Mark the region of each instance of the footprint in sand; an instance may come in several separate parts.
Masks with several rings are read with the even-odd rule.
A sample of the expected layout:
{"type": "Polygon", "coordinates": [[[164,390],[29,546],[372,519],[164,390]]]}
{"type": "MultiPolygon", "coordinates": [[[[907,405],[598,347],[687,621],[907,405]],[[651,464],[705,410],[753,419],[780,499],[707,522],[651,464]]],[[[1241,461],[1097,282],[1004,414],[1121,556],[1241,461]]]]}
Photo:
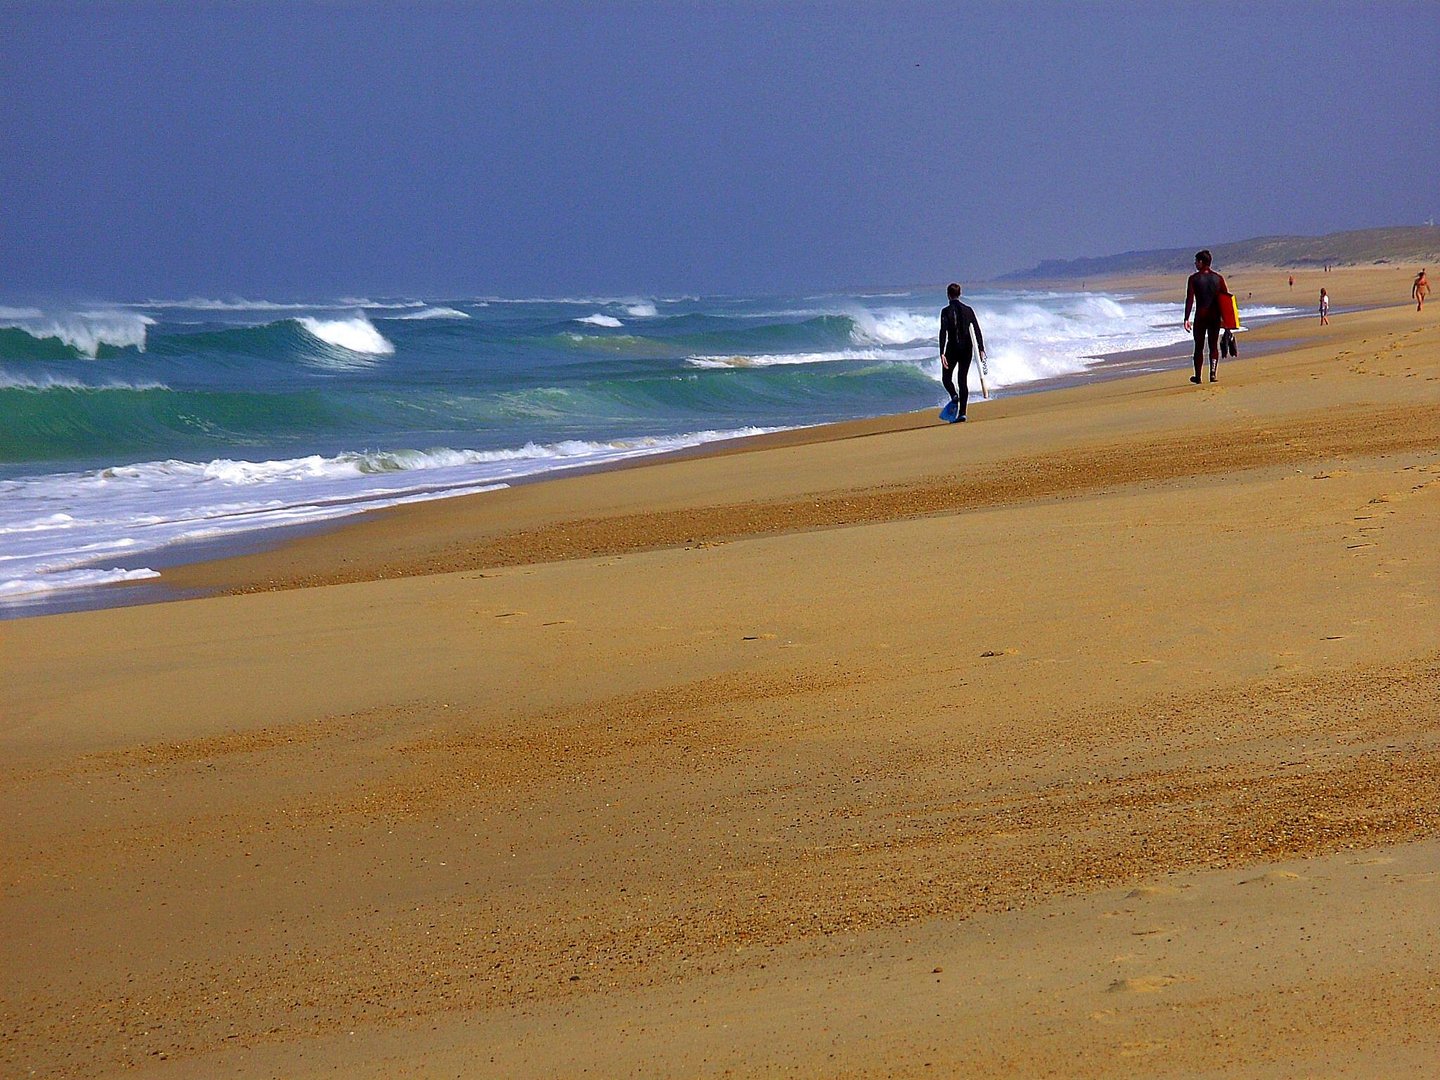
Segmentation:
{"type": "Polygon", "coordinates": [[[1267,885],[1273,885],[1305,880],[1300,874],[1288,871],[1277,871],[1268,872],[1257,877],[1243,880],[1237,884],[1245,885],[1257,883],[1267,885]]]}
{"type": "Polygon", "coordinates": [[[1422,871],[1413,873],[1394,873],[1386,874],[1384,879],[1387,884],[1396,885],[1419,883],[1430,883],[1435,881],[1440,875],[1433,871],[1422,871]]]}
{"type": "Polygon", "coordinates": [[[1144,1040],[1122,1042],[1120,1046],[1120,1055],[1127,1058],[1145,1056],[1153,1054],[1164,1049],[1166,1044],[1161,1042],[1144,1040]]]}
{"type": "Polygon", "coordinates": [[[1154,993],[1177,983],[1191,981],[1184,977],[1172,975],[1155,975],[1116,980],[1109,985],[1106,991],[1114,993],[1154,993]]]}
{"type": "Polygon", "coordinates": [[[1143,885],[1135,888],[1125,895],[1127,899],[1133,899],[1150,898],[1160,896],[1172,896],[1179,895],[1180,890],[1172,886],[1164,885],[1143,885]]]}

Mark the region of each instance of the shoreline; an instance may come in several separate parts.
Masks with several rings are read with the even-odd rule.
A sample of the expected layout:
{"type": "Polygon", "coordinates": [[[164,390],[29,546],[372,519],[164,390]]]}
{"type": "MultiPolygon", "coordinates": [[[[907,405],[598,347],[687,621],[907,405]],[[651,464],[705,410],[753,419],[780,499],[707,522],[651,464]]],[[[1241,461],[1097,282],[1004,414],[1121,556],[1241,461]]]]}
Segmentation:
{"type": "Polygon", "coordinates": [[[793,1074],[863,1078],[1064,1074],[1102,1080],[1188,1075],[1409,1075],[1440,1056],[1440,934],[1431,913],[1440,846],[1440,317],[1391,306],[1265,329],[1285,347],[1224,365],[1219,384],[1194,387],[1175,369],[986,403],[981,422],[953,427],[918,414],[768,436],[770,443],[388,510],[259,555],[189,565],[185,584],[232,592],[199,599],[0,622],[0,803],[6,807],[7,851],[0,901],[0,1072],[58,1077],[316,1077],[793,1074]]]}
{"type": "MultiPolygon", "coordinates": [[[[320,566],[330,561],[323,536],[253,552],[253,556],[208,561],[203,565],[189,564],[171,575],[182,587],[212,593],[241,592],[358,580],[366,576],[435,572],[442,564],[433,559],[409,571],[398,565],[378,566],[372,562],[360,573],[325,574],[320,566]]],[[[932,427],[940,428],[929,409],[921,412],[886,415],[731,440],[565,474],[546,474],[512,490],[538,483],[567,485],[572,478],[663,467],[669,462],[711,458],[899,433],[932,427]]],[[[1133,379],[1153,378],[1162,385],[1172,363],[1188,372],[1188,344],[1112,354],[1102,360],[1115,374],[1095,378],[1092,367],[1085,377],[1056,379],[1059,385],[1027,384],[1026,391],[975,404],[988,411],[1009,417],[1019,401],[1037,402],[1034,406],[1019,406],[1019,413],[1046,411],[1038,401],[1049,396],[1092,392],[1095,388],[1133,379]]],[[[1303,332],[1283,333],[1281,327],[1299,326],[1305,316],[1270,318],[1244,335],[1245,355],[1225,365],[1245,364],[1307,339],[1303,332]]],[[[474,507],[480,537],[502,531],[511,499],[507,490],[435,501],[459,507],[474,507]],[[486,503],[500,503],[492,513],[486,503]]],[[[433,503],[422,503],[370,512],[321,529],[326,536],[336,530],[370,531],[371,524],[397,520],[413,512],[417,523],[430,520],[433,503]]],[[[536,524],[552,525],[568,515],[558,497],[536,524]]],[[[574,513],[581,519],[606,513],[602,499],[574,513]]],[[[1132,286],[1132,279],[1124,279],[1104,291],[1132,286]]],[[[425,532],[429,524],[417,524],[411,531],[425,532]]],[[[144,588],[144,581],[116,588],[144,588]]],[[[515,527],[522,530],[526,525],[522,514],[515,527]]],[[[451,570],[460,566],[451,560],[443,564],[451,570]]],[[[375,524],[375,532],[384,534],[385,525],[375,524]]],[[[441,510],[432,516],[448,518],[441,510]]]]}
{"type": "MultiPolygon", "coordinates": [[[[494,491],[469,495],[455,495],[362,512],[335,519],[183,542],[124,558],[108,557],[89,565],[95,568],[159,571],[157,578],[107,583],[38,593],[0,604],[0,621],[200,598],[227,590],[192,582],[206,580],[208,575],[185,570],[198,564],[221,563],[274,552],[298,540],[340,532],[378,514],[435,501],[489,497],[494,491]],[[175,584],[176,572],[191,583],[175,584]]],[[[619,461],[555,469],[505,480],[505,487],[511,488],[704,456],[747,452],[795,442],[825,441],[875,430],[897,430],[929,417],[929,409],[911,413],[887,414],[797,428],[755,436],[741,436],[619,461]]],[[[994,400],[1054,392],[1165,370],[1167,364],[1182,362],[1188,345],[1183,344],[1102,354],[1084,358],[1094,361],[1086,370],[1024,384],[994,400]]],[[[1240,338],[1257,348],[1256,356],[1282,348],[1287,342],[1251,332],[1240,338]]],[[[1266,316],[1256,329],[1263,329],[1301,316],[1266,316]]],[[[1101,292],[1122,291],[1101,283],[1101,292]]]]}

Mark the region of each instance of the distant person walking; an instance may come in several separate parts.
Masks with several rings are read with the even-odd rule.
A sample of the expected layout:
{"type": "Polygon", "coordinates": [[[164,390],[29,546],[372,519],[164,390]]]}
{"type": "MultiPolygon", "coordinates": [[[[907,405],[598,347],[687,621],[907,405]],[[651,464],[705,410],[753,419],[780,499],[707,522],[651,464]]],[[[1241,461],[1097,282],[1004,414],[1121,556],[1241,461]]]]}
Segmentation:
{"type": "Polygon", "coordinates": [[[1292,273],[1289,277],[1289,287],[1293,290],[1294,283],[1295,279],[1292,273]]]}
{"type": "Polygon", "coordinates": [[[1211,269],[1212,257],[1209,249],[1203,249],[1195,255],[1196,272],[1188,278],[1185,305],[1184,327],[1186,331],[1194,331],[1194,374],[1189,381],[1200,384],[1204,357],[1204,350],[1207,340],[1211,365],[1210,381],[1216,381],[1216,367],[1218,360],[1218,344],[1222,320],[1220,296],[1229,292],[1224,277],[1211,269]],[[1191,321],[1192,308],[1194,312],[1193,326],[1191,321]]]}
{"type": "Polygon", "coordinates": [[[1412,287],[1412,299],[1416,299],[1417,307],[1417,312],[1423,310],[1423,304],[1430,290],[1426,269],[1422,268],[1414,280],[1412,287]]]}
{"type": "Polygon", "coordinates": [[[952,282],[947,287],[948,304],[940,314],[939,344],[943,384],[957,408],[957,421],[965,421],[968,402],[968,375],[976,347],[979,351],[982,370],[985,362],[985,351],[983,335],[973,309],[959,300],[963,288],[957,283],[952,282]],[[972,330],[974,345],[972,349],[972,330]]]}
{"type": "Polygon", "coordinates": [[[1320,291],[1319,308],[1320,320],[1320,325],[1329,325],[1329,317],[1330,303],[1326,289],[1322,288],[1320,291]]]}

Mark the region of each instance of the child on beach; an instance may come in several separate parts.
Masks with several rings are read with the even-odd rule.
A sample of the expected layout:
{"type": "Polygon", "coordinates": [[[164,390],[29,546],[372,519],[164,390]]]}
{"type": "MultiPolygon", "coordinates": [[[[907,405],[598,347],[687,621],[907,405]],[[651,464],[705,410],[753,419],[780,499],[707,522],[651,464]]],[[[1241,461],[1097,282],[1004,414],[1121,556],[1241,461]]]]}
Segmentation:
{"type": "Polygon", "coordinates": [[[1321,325],[1329,325],[1329,308],[1330,304],[1326,289],[1322,288],[1320,292],[1319,312],[1321,325]]]}

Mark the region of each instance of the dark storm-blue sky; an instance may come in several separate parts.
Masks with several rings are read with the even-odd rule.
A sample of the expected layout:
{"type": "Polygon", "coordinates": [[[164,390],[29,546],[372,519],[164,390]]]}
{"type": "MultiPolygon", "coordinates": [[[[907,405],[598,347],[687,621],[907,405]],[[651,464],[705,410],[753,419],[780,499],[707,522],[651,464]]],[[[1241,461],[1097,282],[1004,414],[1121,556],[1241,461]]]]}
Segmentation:
{"type": "Polygon", "coordinates": [[[1432,76],[1440,43],[1433,3],[1261,4],[226,3],[0,3],[0,245],[0,296],[55,291],[111,297],[220,295],[672,293],[815,289],[975,278],[1055,258],[1422,221],[1439,210],[1440,138],[1432,76]]]}

